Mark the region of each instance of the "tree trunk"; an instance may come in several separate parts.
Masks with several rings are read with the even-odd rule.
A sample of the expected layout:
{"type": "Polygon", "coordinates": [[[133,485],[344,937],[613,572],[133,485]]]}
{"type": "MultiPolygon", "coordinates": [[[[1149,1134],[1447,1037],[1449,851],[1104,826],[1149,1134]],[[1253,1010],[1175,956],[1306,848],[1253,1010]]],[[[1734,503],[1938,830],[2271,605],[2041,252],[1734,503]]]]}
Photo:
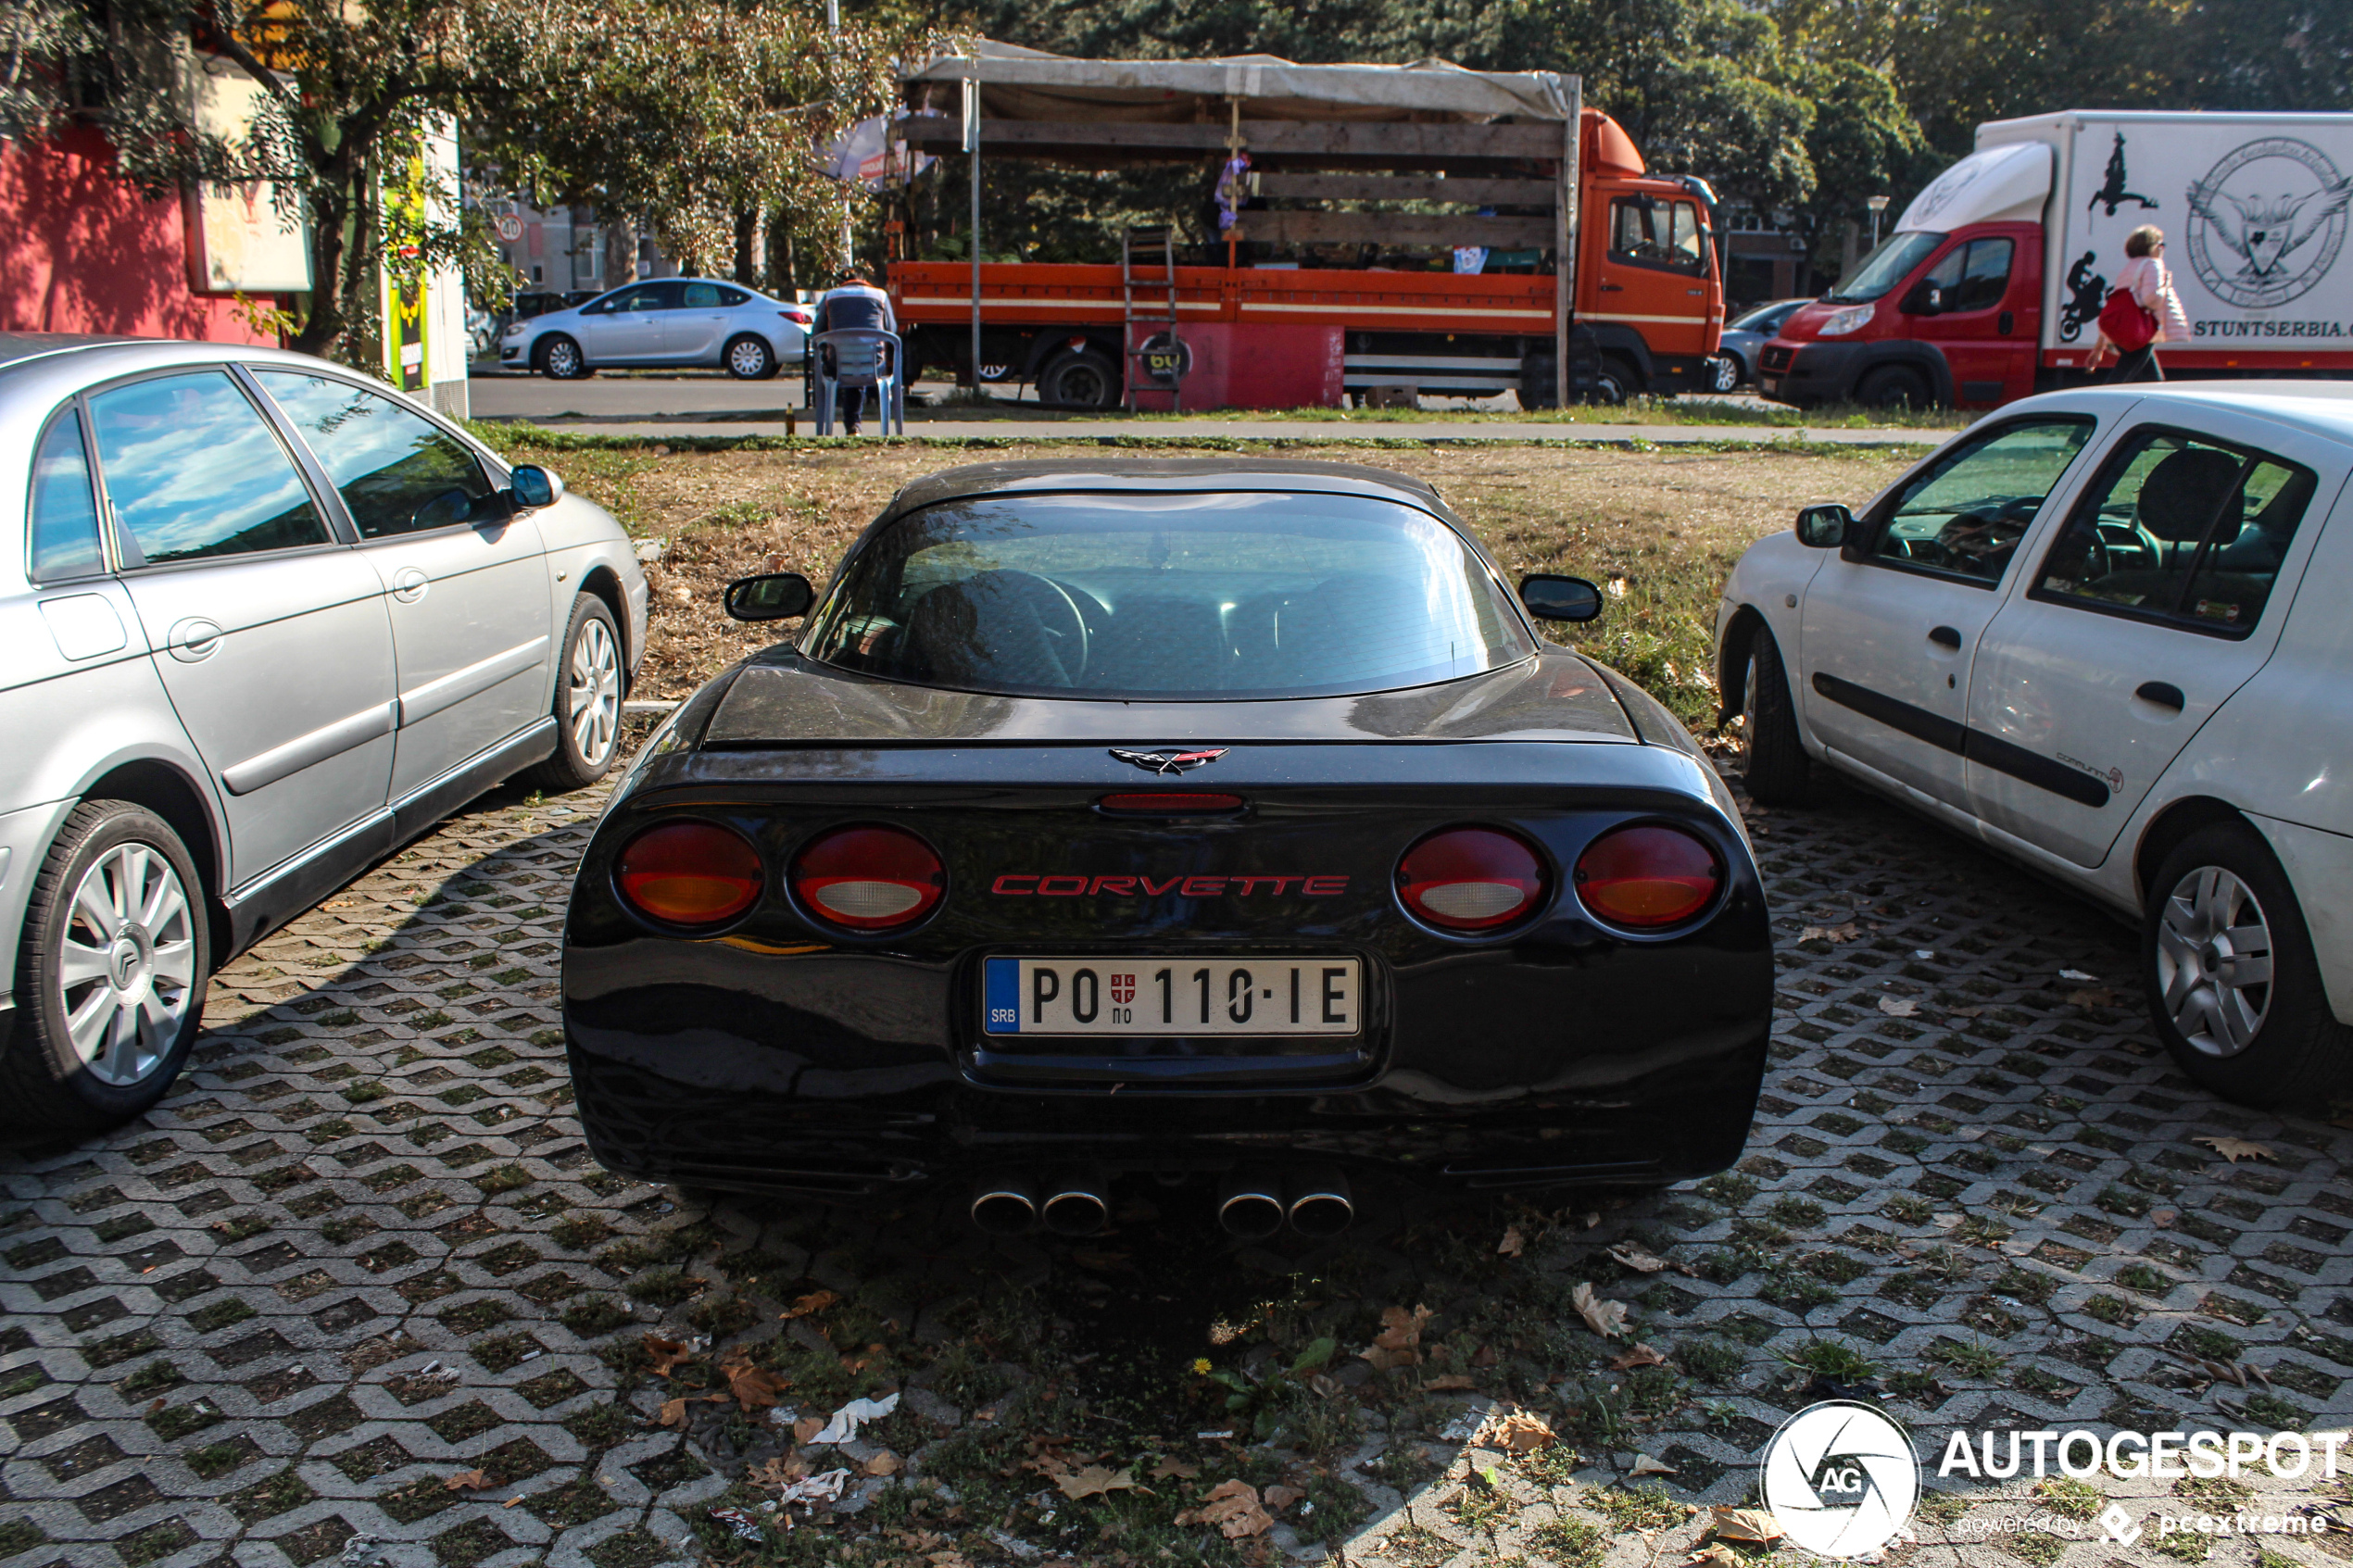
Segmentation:
{"type": "Polygon", "coordinates": [[[635,220],[625,215],[614,214],[605,218],[603,228],[605,249],[605,285],[609,288],[636,282],[639,251],[638,232],[635,220]]]}
{"type": "Polygon", "coordinates": [[[758,237],[761,214],[757,207],[741,207],[735,211],[734,281],[747,287],[758,287],[758,261],[756,245],[758,237]]]}

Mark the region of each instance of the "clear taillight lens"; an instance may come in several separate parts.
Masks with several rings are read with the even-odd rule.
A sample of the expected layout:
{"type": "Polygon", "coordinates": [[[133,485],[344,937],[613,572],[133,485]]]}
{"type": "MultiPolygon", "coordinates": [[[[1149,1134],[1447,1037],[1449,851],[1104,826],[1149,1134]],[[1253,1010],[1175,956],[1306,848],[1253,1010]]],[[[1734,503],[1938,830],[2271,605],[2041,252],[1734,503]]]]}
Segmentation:
{"type": "Polygon", "coordinates": [[[1515,834],[1486,828],[1455,828],[1438,833],[1416,845],[1401,860],[1395,872],[1399,897],[1408,910],[1421,920],[1443,929],[1466,932],[1493,929],[1513,922],[1538,906],[1545,891],[1544,864],[1532,847],[1515,834]]]}
{"type": "Polygon", "coordinates": [[[676,822],[650,828],[630,840],[616,859],[616,883],[624,899],[642,913],[674,926],[715,925],[743,913],[759,898],[765,872],[757,850],[735,831],[704,822],[676,822]]]}
{"type": "Polygon", "coordinates": [[[856,931],[882,931],[910,924],[930,913],[945,893],[945,867],[928,845],[912,834],[890,827],[864,826],[835,830],[809,843],[795,859],[790,874],[790,888],[807,909],[831,922],[856,931]]]}
{"type": "Polygon", "coordinates": [[[1724,884],[1724,865],[1711,846],[1683,829],[1651,822],[1617,829],[1594,840],[1579,859],[1573,876],[1579,899],[1593,915],[1613,925],[1640,930],[1672,926],[1697,916],[1714,901],[1724,884]]]}

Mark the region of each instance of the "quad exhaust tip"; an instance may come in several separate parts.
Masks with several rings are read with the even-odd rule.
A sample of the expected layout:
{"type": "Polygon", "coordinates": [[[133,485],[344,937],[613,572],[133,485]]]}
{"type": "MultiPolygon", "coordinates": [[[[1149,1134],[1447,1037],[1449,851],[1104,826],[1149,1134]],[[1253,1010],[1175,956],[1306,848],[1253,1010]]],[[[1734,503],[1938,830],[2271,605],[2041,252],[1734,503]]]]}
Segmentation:
{"type": "Polygon", "coordinates": [[[1282,1229],[1288,1210],[1277,1183],[1258,1176],[1238,1176],[1228,1180],[1221,1190],[1217,1212],[1218,1223],[1228,1234],[1242,1239],[1258,1240],[1271,1237],[1282,1229]]]}
{"type": "Polygon", "coordinates": [[[1302,1237],[1320,1240],[1335,1237],[1348,1229],[1353,1219],[1353,1200],[1347,1178],[1336,1170],[1316,1170],[1297,1173],[1288,1185],[1287,1217],[1292,1229],[1302,1237]]]}
{"type": "Polygon", "coordinates": [[[1069,1237],[1089,1236],[1102,1230],[1109,1222],[1110,1212],[1104,1185],[1099,1177],[1089,1174],[1072,1174],[1051,1184],[1039,1209],[1046,1228],[1054,1234],[1069,1237]]]}
{"type": "Polygon", "coordinates": [[[970,1208],[970,1217],[976,1227],[986,1233],[998,1236],[1015,1236],[1026,1233],[1038,1222],[1038,1206],[1032,1184],[1020,1177],[987,1178],[977,1185],[970,1208]]]}

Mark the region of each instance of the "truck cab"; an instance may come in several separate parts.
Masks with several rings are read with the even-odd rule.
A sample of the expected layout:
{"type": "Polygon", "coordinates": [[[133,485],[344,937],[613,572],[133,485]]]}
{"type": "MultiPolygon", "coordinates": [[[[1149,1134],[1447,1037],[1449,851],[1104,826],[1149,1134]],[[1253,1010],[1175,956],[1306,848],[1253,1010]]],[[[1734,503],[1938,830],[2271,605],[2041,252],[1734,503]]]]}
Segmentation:
{"type": "Polygon", "coordinates": [[[1724,298],[1713,239],[1712,196],[1701,182],[1650,177],[1642,155],[1615,119],[1588,108],[1581,116],[1581,218],[1574,319],[1590,329],[1602,356],[1602,398],[1612,403],[1639,393],[1686,393],[1717,390],[1712,363],[1724,322],[1724,298]]]}
{"type": "Polygon", "coordinates": [[[1762,396],[1802,408],[1846,402],[1879,408],[1992,408],[2035,391],[2044,294],[2043,208],[2051,188],[2051,153],[2042,143],[2022,143],[1981,151],[1948,169],[1906,209],[1894,232],[1827,295],[1795,312],[1761,353],[1757,383],[1762,396]]]}

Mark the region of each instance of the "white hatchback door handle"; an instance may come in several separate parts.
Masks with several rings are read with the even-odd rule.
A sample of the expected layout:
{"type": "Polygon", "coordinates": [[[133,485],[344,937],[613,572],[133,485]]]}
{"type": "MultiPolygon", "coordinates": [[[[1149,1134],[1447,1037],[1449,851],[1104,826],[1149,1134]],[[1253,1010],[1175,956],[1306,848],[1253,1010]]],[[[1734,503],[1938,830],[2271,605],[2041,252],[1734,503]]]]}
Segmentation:
{"type": "Polygon", "coordinates": [[[430,578],[422,570],[410,566],[399,570],[394,576],[392,582],[392,594],[396,599],[404,603],[414,603],[424,597],[430,587],[430,578]]]}

